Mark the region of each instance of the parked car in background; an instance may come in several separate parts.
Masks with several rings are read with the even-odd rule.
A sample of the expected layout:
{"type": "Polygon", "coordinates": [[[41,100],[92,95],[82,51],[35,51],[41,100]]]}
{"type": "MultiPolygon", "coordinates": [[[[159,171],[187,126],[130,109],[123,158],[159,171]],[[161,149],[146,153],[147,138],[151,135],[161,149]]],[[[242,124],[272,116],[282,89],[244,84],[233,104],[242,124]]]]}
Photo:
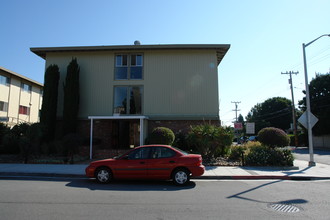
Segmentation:
{"type": "Polygon", "coordinates": [[[248,139],[248,141],[258,141],[258,136],[250,136],[248,139]]]}
{"type": "Polygon", "coordinates": [[[165,145],[145,145],[133,149],[122,155],[112,159],[108,159],[91,162],[89,166],[86,169],[86,176],[92,178],[96,178],[97,181],[101,183],[107,183],[115,179],[153,179],[168,180],[172,179],[175,184],[180,185],[184,185],[188,183],[191,177],[202,176],[206,168],[202,164],[202,159],[201,155],[193,154],[189,154],[179,149],[165,145]]]}

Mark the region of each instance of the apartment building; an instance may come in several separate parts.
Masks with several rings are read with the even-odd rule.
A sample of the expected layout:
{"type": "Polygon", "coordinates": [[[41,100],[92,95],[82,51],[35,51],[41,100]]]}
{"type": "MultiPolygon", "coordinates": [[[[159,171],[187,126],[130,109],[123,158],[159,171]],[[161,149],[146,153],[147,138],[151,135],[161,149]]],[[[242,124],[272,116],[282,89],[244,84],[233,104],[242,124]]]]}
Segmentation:
{"type": "Polygon", "coordinates": [[[40,83],[0,66],[0,121],[7,124],[8,126],[12,127],[17,124],[22,122],[31,123],[39,122],[39,114],[41,107],[42,102],[42,98],[43,84],[40,83]]]}
{"type": "MultiPolygon", "coordinates": [[[[164,45],[142,45],[137,42],[133,45],[102,46],[31,48],[31,51],[46,61],[45,68],[53,64],[59,65],[60,77],[59,87],[64,84],[66,73],[66,69],[72,58],[76,58],[80,68],[80,83],[79,132],[86,136],[90,136],[92,145],[92,137],[101,139],[103,144],[112,149],[121,149],[143,144],[147,135],[154,127],[163,126],[170,128],[176,132],[189,130],[190,125],[199,124],[205,121],[220,124],[219,111],[218,76],[218,66],[231,46],[227,44],[196,44],[164,45]]],[[[57,119],[61,121],[63,109],[63,87],[59,88],[57,119]]]]}

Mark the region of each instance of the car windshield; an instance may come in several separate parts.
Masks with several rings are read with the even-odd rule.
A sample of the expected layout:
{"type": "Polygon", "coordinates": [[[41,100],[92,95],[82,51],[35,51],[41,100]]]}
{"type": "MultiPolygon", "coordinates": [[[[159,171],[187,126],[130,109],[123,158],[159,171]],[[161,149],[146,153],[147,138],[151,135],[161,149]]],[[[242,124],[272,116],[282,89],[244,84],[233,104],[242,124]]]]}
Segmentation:
{"type": "Polygon", "coordinates": [[[131,151],[126,151],[126,152],[121,154],[114,157],[112,158],[114,159],[118,159],[125,155],[129,152],[131,151]]]}

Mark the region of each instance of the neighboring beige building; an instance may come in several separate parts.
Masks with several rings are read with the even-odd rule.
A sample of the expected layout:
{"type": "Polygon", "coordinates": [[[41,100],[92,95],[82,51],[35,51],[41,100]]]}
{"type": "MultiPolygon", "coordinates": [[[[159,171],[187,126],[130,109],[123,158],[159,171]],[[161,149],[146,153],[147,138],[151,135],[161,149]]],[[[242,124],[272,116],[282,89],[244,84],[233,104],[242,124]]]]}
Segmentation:
{"type": "Polygon", "coordinates": [[[37,82],[19,74],[4,68],[0,66],[0,121],[6,124],[11,127],[19,123],[23,122],[32,123],[39,122],[39,113],[41,108],[42,100],[42,96],[43,84],[37,82]]]}
{"type": "Polygon", "coordinates": [[[218,72],[217,67],[229,49],[231,45],[208,44],[186,45],[144,45],[136,44],[125,46],[106,46],[70,47],[31,48],[31,51],[46,60],[46,68],[52,64],[59,65],[60,72],[58,111],[58,120],[62,118],[63,104],[63,90],[62,86],[65,79],[66,69],[73,57],[77,59],[80,69],[80,104],[79,117],[81,121],[80,131],[86,135],[86,128],[90,128],[91,135],[102,139],[112,148],[125,148],[132,145],[141,145],[149,130],[157,126],[167,126],[176,132],[188,130],[190,125],[208,121],[220,124],[219,117],[218,72]]]}

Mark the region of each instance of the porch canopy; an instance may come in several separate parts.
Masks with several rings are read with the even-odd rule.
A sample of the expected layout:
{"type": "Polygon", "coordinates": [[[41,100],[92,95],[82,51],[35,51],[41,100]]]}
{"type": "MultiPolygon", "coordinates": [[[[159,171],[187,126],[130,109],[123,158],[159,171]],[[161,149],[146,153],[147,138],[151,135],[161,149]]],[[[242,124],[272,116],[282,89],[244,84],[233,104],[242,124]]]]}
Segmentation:
{"type": "Polygon", "coordinates": [[[92,159],[93,145],[93,120],[101,120],[105,119],[110,120],[115,120],[134,119],[139,119],[140,125],[140,136],[139,134],[140,140],[140,145],[142,145],[144,144],[144,140],[145,126],[144,122],[149,118],[145,116],[90,116],[87,118],[91,120],[90,129],[90,159],[92,159]]]}

